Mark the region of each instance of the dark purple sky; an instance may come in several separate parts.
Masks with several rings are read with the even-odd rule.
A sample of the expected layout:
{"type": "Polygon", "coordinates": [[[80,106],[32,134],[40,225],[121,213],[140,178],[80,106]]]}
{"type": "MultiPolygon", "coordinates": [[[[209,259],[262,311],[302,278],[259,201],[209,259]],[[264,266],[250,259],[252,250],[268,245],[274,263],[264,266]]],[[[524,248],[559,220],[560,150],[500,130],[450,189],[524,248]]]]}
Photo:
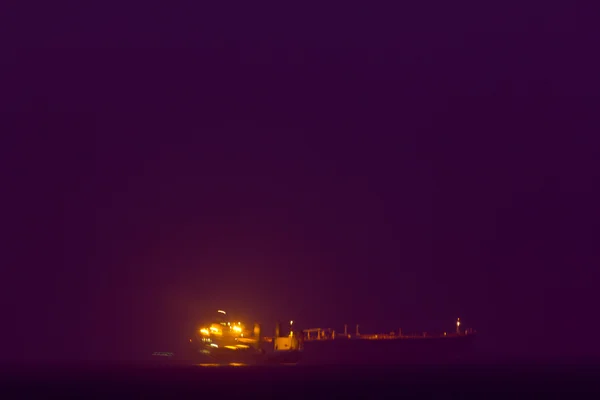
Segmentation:
{"type": "Polygon", "coordinates": [[[187,6],[151,5],[108,10],[81,4],[62,9],[53,4],[23,12],[10,5],[2,13],[11,20],[2,24],[2,70],[1,137],[3,194],[3,334],[10,359],[103,358],[113,349],[125,358],[160,349],[184,339],[206,313],[221,307],[271,326],[276,319],[293,319],[305,327],[361,324],[363,331],[452,329],[456,316],[482,333],[479,344],[485,352],[522,355],[599,353],[592,339],[597,334],[599,161],[597,112],[600,108],[597,49],[589,10],[552,8],[458,9],[455,4],[408,9],[241,10],[237,5],[216,14],[190,2],[187,6]]]}

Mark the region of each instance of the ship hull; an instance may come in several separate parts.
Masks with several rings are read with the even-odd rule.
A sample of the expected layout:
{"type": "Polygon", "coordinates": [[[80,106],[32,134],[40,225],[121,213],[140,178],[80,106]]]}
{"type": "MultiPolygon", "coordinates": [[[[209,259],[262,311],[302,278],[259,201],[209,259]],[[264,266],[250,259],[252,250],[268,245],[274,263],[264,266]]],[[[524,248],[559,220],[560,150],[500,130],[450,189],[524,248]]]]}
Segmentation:
{"type": "Polygon", "coordinates": [[[280,364],[297,364],[302,362],[303,355],[303,351],[297,350],[292,350],[288,351],[277,351],[269,353],[265,353],[262,363],[267,365],[280,364]]]}
{"type": "Polygon", "coordinates": [[[291,364],[306,365],[408,365],[452,364],[467,362],[473,358],[475,334],[456,337],[409,338],[383,339],[349,339],[313,340],[304,342],[300,350],[286,351],[273,351],[272,343],[262,343],[260,347],[241,350],[235,350],[217,349],[204,346],[194,351],[194,360],[199,363],[215,363],[224,364],[239,363],[251,365],[291,364]]]}
{"type": "Polygon", "coordinates": [[[221,347],[213,347],[202,343],[192,347],[189,359],[197,364],[235,364],[258,365],[289,364],[295,364],[301,361],[303,353],[301,350],[292,350],[274,351],[272,343],[264,342],[245,349],[240,349],[232,350],[221,347]]]}
{"type": "Polygon", "coordinates": [[[311,340],[304,343],[300,364],[312,364],[316,365],[331,364],[341,365],[424,364],[448,364],[466,362],[473,357],[475,335],[466,335],[458,337],[414,338],[380,339],[381,340],[358,339],[311,340]]]}
{"type": "Polygon", "coordinates": [[[261,350],[254,347],[250,347],[246,349],[238,349],[234,350],[223,348],[214,348],[203,345],[192,348],[189,357],[190,361],[197,363],[211,363],[228,364],[233,363],[254,364],[259,363],[264,356],[264,351],[261,350]]]}
{"type": "Polygon", "coordinates": [[[234,351],[230,350],[218,351],[213,350],[208,353],[201,353],[194,359],[200,363],[236,364],[256,364],[261,363],[265,355],[261,353],[253,350],[236,350],[234,351]]]}

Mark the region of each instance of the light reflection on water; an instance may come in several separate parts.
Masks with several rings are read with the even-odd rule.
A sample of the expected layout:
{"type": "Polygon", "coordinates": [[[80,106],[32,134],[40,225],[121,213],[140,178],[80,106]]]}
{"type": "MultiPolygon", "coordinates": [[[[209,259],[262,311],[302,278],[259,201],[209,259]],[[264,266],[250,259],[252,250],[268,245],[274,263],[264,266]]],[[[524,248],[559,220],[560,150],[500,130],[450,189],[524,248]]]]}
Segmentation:
{"type": "Polygon", "coordinates": [[[243,366],[247,366],[247,364],[241,363],[231,363],[227,364],[209,363],[200,363],[202,364],[197,364],[194,366],[205,367],[216,367],[231,366],[238,367],[243,366]]]}

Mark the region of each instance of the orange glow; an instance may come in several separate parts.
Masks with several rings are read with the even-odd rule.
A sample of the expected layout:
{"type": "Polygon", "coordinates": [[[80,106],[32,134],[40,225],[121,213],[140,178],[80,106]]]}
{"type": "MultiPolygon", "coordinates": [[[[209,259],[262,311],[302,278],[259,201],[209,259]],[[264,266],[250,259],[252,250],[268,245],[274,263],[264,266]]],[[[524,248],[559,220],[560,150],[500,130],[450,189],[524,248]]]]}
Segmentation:
{"type": "Polygon", "coordinates": [[[203,329],[200,329],[200,333],[204,335],[209,335],[209,330],[205,328],[201,328],[203,329]]]}
{"type": "Polygon", "coordinates": [[[222,331],[218,328],[214,326],[213,326],[211,327],[210,328],[210,332],[216,335],[221,335],[222,333],[222,331]]]}
{"type": "Polygon", "coordinates": [[[236,350],[238,349],[234,346],[226,345],[228,346],[224,346],[224,348],[232,350],[236,350]]]}
{"type": "Polygon", "coordinates": [[[233,325],[232,330],[238,333],[242,332],[242,328],[239,326],[234,326],[233,325]]]}

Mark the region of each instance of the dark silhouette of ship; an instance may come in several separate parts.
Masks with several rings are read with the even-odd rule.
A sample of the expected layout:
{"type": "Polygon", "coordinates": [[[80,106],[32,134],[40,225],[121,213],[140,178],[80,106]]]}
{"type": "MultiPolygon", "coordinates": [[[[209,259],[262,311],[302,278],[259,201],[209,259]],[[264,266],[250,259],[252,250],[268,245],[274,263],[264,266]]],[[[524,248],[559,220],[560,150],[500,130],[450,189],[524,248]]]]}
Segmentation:
{"type": "Polygon", "coordinates": [[[412,335],[393,334],[357,335],[340,335],[326,334],[332,331],[323,330],[323,337],[305,338],[303,344],[302,362],[306,364],[338,364],[342,365],[357,364],[363,365],[368,364],[380,365],[385,364],[432,364],[466,362],[474,356],[474,341],[477,334],[471,330],[456,333],[433,335],[425,333],[412,335]]]}
{"type": "Polygon", "coordinates": [[[360,334],[357,326],[355,334],[348,334],[346,325],[343,333],[339,334],[333,330],[319,328],[299,330],[294,330],[292,320],[284,333],[281,322],[276,324],[274,336],[267,337],[261,336],[261,326],[254,323],[254,330],[249,330],[240,322],[227,322],[225,311],[219,311],[220,317],[212,323],[198,329],[194,337],[189,339],[192,358],[199,363],[205,362],[259,364],[284,363],[288,362],[306,365],[364,365],[409,364],[443,364],[467,361],[474,355],[474,341],[477,333],[471,329],[460,329],[460,320],[456,320],[456,332],[437,334],[426,333],[405,335],[401,332],[385,334],[360,334]]]}

